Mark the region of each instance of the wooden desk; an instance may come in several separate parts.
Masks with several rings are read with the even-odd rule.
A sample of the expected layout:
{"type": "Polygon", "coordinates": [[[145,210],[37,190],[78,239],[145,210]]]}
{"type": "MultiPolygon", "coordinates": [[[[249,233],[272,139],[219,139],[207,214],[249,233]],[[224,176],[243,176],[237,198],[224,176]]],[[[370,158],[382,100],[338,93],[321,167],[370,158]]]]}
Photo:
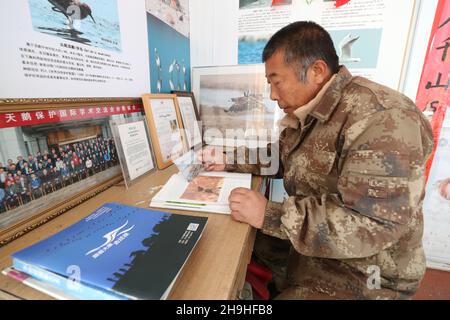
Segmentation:
{"type": "MultiPolygon", "coordinates": [[[[243,286],[245,279],[246,269],[251,257],[256,230],[248,225],[234,221],[229,215],[201,213],[197,212],[163,209],[175,213],[202,216],[209,216],[208,223],[200,240],[177,281],[168,299],[211,299],[215,300],[236,299],[238,292],[243,286]]],[[[51,235],[67,227],[93,212],[97,208],[106,202],[115,202],[147,208],[150,200],[159,190],[158,186],[162,186],[172,174],[176,173],[177,169],[174,165],[163,171],[159,171],[139,181],[128,190],[121,184],[112,187],[55,219],[16,240],[0,249],[0,266],[2,270],[12,264],[10,255],[15,252],[51,235]]],[[[11,298],[15,296],[25,299],[51,299],[51,297],[0,274],[0,299],[7,297],[11,298]]],[[[259,178],[252,178],[252,188],[256,189],[259,184],[259,178]]]]}

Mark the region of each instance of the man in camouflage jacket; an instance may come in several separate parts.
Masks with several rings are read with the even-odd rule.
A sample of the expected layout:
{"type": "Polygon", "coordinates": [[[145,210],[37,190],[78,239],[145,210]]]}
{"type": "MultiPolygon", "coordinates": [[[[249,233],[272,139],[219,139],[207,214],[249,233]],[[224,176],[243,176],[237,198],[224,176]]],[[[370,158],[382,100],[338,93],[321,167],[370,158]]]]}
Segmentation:
{"type": "MultiPolygon", "coordinates": [[[[340,66],[330,37],[324,29],[312,22],[296,22],[278,31],[267,44],[263,54],[266,68],[266,76],[271,87],[271,96],[288,115],[281,121],[287,128],[281,132],[279,143],[271,146],[271,152],[279,152],[280,163],[278,173],[284,180],[284,185],[289,197],[282,203],[269,202],[258,192],[242,188],[234,189],[229,198],[233,219],[251,224],[269,236],[289,241],[291,247],[287,262],[286,285],[278,299],[402,299],[411,297],[417,289],[425,271],[425,259],[422,246],[423,221],[421,208],[424,195],[424,167],[433,146],[432,132],[425,117],[408,98],[397,92],[361,77],[353,77],[344,66],[340,66]]],[[[261,165],[237,164],[220,165],[210,163],[207,169],[261,173],[261,165]]]]}

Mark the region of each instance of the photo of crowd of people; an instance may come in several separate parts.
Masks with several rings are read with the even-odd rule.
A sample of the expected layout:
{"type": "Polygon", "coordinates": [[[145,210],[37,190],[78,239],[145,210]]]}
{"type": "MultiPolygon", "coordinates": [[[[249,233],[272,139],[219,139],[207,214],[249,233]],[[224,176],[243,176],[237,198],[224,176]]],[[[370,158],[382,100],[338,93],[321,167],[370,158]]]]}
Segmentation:
{"type": "Polygon", "coordinates": [[[14,209],[65,187],[94,175],[111,167],[118,165],[118,157],[113,139],[100,136],[69,144],[48,146],[50,150],[27,155],[17,155],[16,159],[8,159],[6,163],[0,163],[0,214],[14,209]]]}

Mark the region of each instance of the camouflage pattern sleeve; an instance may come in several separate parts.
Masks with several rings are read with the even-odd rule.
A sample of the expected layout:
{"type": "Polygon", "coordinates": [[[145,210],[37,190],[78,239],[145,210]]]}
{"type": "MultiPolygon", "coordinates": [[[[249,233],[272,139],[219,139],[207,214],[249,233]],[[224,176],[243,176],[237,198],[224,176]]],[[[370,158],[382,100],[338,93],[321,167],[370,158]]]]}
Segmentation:
{"type": "Polygon", "coordinates": [[[265,215],[264,222],[262,229],[263,232],[268,235],[285,240],[289,240],[288,234],[284,232],[282,227],[281,218],[283,211],[283,204],[270,201],[268,201],[266,205],[265,215]]]}
{"type": "MultiPolygon", "coordinates": [[[[422,216],[421,209],[424,193],[424,173],[425,163],[432,150],[433,143],[431,129],[419,112],[397,108],[398,109],[384,109],[356,122],[343,131],[345,137],[341,152],[337,154],[335,165],[338,175],[336,193],[291,196],[279,205],[268,202],[262,232],[283,239],[289,239],[296,251],[307,256],[336,259],[363,258],[372,256],[394,245],[398,245],[400,238],[407,238],[410,243],[421,245],[421,237],[417,236],[417,229],[422,227],[422,216]]],[[[295,157],[291,157],[292,166],[300,166],[295,157]]],[[[285,180],[298,177],[285,176],[285,180]]]]}
{"type": "Polygon", "coordinates": [[[227,163],[225,167],[225,171],[232,172],[246,173],[250,173],[256,175],[260,175],[260,167],[257,162],[253,163],[249,163],[250,153],[252,152],[251,149],[244,147],[234,148],[233,153],[229,152],[225,154],[227,154],[227,163]],[[241,155],[241,157],[238,156],[241,155]]]}
{"type": "Polygon", "coordinates": [[[279,153],[280,143],[269,143],[266,148],[257,148],[251,149],[244,147],[236,148],[231,152],[227,153],[227,163],[224,171],[246,173],[251,173],[255,175],[282,177],[283,169],[279,159],[279,153]]]}

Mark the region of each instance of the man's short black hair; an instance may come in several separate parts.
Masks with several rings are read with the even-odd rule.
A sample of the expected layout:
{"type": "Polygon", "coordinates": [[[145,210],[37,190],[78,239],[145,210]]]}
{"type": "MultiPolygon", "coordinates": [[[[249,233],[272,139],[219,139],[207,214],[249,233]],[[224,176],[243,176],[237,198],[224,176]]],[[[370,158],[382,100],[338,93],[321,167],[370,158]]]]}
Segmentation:
{"type": "Polygon", "coordinates": [[[337,73],[339,69],[339,60],[331,38],[328,32],[322,27],[314,22],[308,21],[298,21],[288,25],[276,32],[267,43],[263,51],[262,61],[266,62],[277,50],[284,50],[285,63],[291,65],[297,73],[300,81],[306,82],[306,73],[309,67],[317,60],[323,60],[328,66],[332,74],[337,73]]]}

